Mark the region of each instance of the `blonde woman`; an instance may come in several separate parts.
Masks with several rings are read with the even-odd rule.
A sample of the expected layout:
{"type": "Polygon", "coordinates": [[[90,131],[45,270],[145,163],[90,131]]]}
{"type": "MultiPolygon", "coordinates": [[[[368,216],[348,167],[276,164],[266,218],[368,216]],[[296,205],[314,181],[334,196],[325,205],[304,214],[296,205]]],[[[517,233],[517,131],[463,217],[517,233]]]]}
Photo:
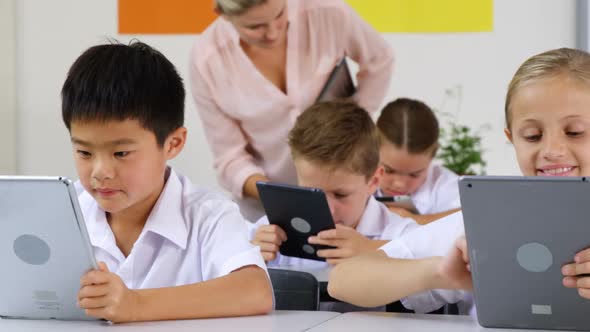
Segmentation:
{"type": "Polygon", "coordinates": [[[216,10],[221,16],[196,39],[192,50],[190,69],[193,96],[214,158],[214,164],[220,184],[238,200],[245,216],[254,221],[263,215],[255,184],[260,179],[296,184],[296,175],[287,144],[287,135],[299,114],[316,100],[332,69],[344,55],[359,63],[358,90],[353,98],[368,111],[377,110],[387,91],[393,66],[392,51],[384,39],[341,0],[215,0],[216,10]]]}

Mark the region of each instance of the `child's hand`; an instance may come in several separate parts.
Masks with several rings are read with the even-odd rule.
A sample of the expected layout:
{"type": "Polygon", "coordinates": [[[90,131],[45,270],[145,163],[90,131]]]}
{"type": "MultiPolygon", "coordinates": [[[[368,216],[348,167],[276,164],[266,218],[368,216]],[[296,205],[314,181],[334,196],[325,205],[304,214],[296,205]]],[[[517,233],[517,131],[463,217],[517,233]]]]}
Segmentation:
{"type": "Polygon", "coordinates": [[[261,248],[261,253],[265,261],[268,262],[273,260],[277,257],[277,253],[281,244],[287,240],[287,236],[283,229],[276,225],[264,225],[259,227],[256,231],[254,239],[252,240],[252,244],[261,248]]]}
{"type": "Polygon", "coordinates": [[[315,236],[311,236],[307,241],[312,244],[326,245],[336,247],[335,249],[325,249],[316,251],[318,256],[326,258],[327,263],[334,265],[345,259],[365,252],[372,251],[376,249],[373,245],[371,247],[372,241],[361,234],[351,227],[337,224],[335,229],[326,230],[319,233],[315,236]]]}
{"type": "Polygon", "coordinates": [[[580,296],[587,299],[590,299],[590,249],[586,249],[577,253],[574,258],[574,263],[564,265],[561,270],[564,277],[562,282],[565,287],[570,288],[577,288],[580,296]]]}
{"type": "Polygon", "coordinates": [[[88,316],[105,319],[116,323],[134,321],[138,300],[136,292],[128,289],[119,276],[110,272],[104,262],[99,262],[99,270],[93,270],[85,274],[81,279],[81,288],[78,294],[78,305],[85,311],[88,316]]]}
{"type": "Polygon", "coordinates": [[[454,289],[463,289],[470,290],[473,288],[471,275],[469,258],[466,238],[463,235],[456,240],[454,245],[449,252],[443,259],[439,268],[439,273],[447,285],[445,288],[454,289]]]}

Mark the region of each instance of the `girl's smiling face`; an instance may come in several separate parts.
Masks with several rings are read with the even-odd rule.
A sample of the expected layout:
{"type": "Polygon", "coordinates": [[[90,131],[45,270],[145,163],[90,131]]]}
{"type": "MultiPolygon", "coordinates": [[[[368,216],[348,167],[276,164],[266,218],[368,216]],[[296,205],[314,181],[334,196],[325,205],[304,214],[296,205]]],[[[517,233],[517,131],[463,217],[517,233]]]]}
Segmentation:
{"type": "Polygon", "coordinates": [[[505,129],[507,137],[514,145],[518,162],[523,176],[590,176],[590,85],[578,79],[573,78],[565,74],[560,74],[556,76],[530,82],[520,87],[510,103],[509,111],[510,121],[510,128],[505,129]]]}

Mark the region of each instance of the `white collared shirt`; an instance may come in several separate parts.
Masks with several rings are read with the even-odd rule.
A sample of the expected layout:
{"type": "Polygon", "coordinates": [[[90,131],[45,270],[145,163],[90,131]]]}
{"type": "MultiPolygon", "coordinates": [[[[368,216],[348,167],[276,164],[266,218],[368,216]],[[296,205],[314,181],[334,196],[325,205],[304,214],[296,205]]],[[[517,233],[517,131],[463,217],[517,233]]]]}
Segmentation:
{"type": "MultiPolygon", "coordinates": [[[[440,165],[431,163],[427,170],[427,174],[425,182],[419,187],[415,193],[411,194],[412,201],[420,214],[434,214],[443,212],[460,207],[460,199],[458,187],[458,177],[455,173],[440,165]]],[[[378,189],[377,196],[383,196],[382,191],[378,189]]]]}
{"type": "MultiPolygon", "coordinates": [[[[418,259],[435,256],[443,256],[447,255],[458,237],[464,234],[463,217],[461,212],[459,211],[416,229],[410,231],[384,245],[380,249],[384,251],[389,257],[401,259],[418,259]]],[[[411,309],[419,313],[424,313],[436,310],[448,303],[458,303],[460,313],[464,314],[468,313],[473,306],[473,302],[472,293],[467,291],[435,289],[410,296],[401,301],[406,308],[411,309]]]]}
{"type": "Polygon", "coordinates": [[[80,205],[97,261],[104,261],[111,272],[117,273],[130,289],[170,287],[191,284],[224,276],[235,270],[248,265],[255,265],[267,270],[258,248],[250,244],[247,238],[247,229],[236,204],[219,194],[212,193],[192,185],[186,177],[176,174],[171,168],[169,177],[141,232],[128,257],[124,256],[118,247],[113,233],[107,221],[105,211],[101,209],[91,195],[78,184],[80,205]]]}
{"type": "MultiPolygon", "coordinates": [[[[403,218],[389,211],[385,205],[379,202],[372,196],[368,200],[365,210],[356,228],[359,233],[372,240],[389,240],[397,238],[403,234],[419,226],[412,218],[403,218]]],[[[268,267],[275,267],[288,265],[293,268],[299,266],[303,269],[310,268],[324,268],[329,266],[326,262],[294,257],[284,256],[279,253],[276,259],[268,263],[268,267]]],[[[258,227],[270,224],[265,215],[254,224],[248,223],[249,233],[249,239],[252,240],[258,227]]]]}
{"type": "Polygon", "coordinates": [[[421,214],[433,214],[443,212],[460,207],[460,199],[458,185],[458,177],[455,173],[440,165],[431,163],[427,171],[428,173],[425,181],[411,197],[416,207],[421,214]]]}

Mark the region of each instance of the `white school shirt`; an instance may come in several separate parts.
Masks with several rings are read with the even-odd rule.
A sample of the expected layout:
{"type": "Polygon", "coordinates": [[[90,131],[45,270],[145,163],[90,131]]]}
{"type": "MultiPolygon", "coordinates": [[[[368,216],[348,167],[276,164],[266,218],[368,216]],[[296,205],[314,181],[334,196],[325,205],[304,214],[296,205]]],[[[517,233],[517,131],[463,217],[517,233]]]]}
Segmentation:
{"type": "Polygon", "coordinates": [[[212,193],[192,185],[188,179],[169,169],[169,176],[164,187],[128,257],[125,257],[117,246],[115,238],[106,218],[105,211],[101,209],[91,195],[78,184],[80,205],[87,227],[96,260],[105,262],[110,271],[118,274],[129,289],[136,289],[170,287],[191,284],[220,277],[244,266],[255,265],[267,271],[258,247],[251,245],[247,238],[247,229],[236,204],[219,194],[212,193]]]}
{"type": "MultiPolygon", "coordinates": [[[[372,240],[388,240],[395,239],[407,232],[419,226],[412,218],[404,218],[394,213],[390,212],[386,206],[377,201],[372,195],[368,200],[365,210],[356,229],[362,235],[372,240]]],[[[295,257],[285,256],[278,253],[275,260],[268,262],[268,267],[278,267],[287,265],[291,267],[312,268],[325,268],[329,266],[326,262],[295,257]]],[[[249,237],[252,241],[258,227],[269,224],[267,217],[264,216],[255,223],[248,225],[249,231],[249,237]]]]}
{"type": "MultiPolygon", "coordinates": [[[[458,186],[458,177],[455,173],[440,165],[431,163],[427,170],[427,174],[425,182],[411,196],[413,202],[420,214],[434,214],[443,212],[460,207],[460,200],[458,186]]],[[[381,196],[383,195],[380,189],[376,195],[381,196]]]]}
{"type": "Polygon", "coordinates": [[[433,214],[443,212],[460,207],[460,199],[458,185],[458,177],[455,173],[440,165],[431,163],[428,169],[428,173],[425,183],[419,187],[417,191],[412,195],[412,199],[416,207],[421,214],[433,214]]]}
{"type": "MultiPolygon", "coordinates": [[[[406,233],[386,244],[380,248],[391,258],[404,259],[418,259],[435,256],[443,256],[447,255],[458,237],[464,234],[463,217],[460,211],[406,233]]],[[[469,313],[473,307],[473,298],[471,292],[460,290],[451,290],[435,289],[412,295],[401,300],[402,303],[406,308],[411,309],[419,313],[424,313],[433,311],[449,303],[457,303],[461,314],[465,314],[469,313]]]]}

